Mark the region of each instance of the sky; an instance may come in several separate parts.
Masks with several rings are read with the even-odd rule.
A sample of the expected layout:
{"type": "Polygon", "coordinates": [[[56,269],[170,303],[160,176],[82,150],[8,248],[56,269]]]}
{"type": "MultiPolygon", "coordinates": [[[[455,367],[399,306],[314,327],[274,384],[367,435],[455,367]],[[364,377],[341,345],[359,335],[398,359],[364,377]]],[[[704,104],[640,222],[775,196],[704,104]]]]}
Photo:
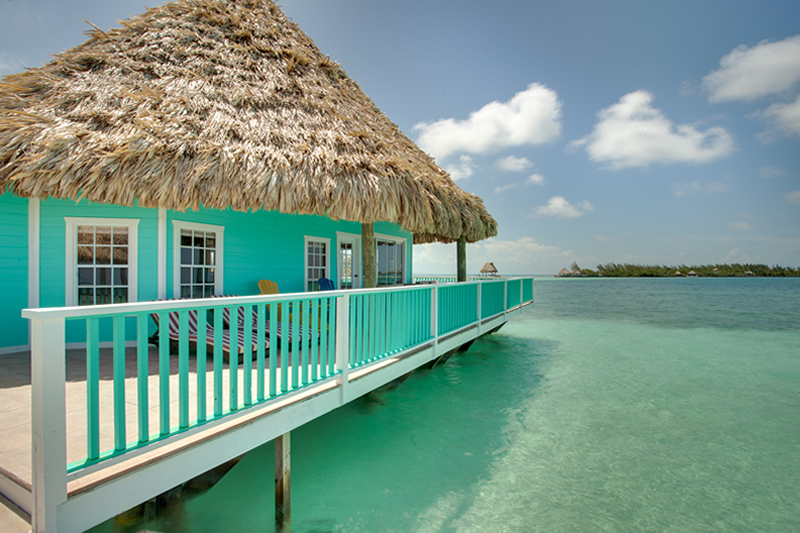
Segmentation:
{"type": "MultiPolygon", "coordinates": [[[[575,262],[588,268],[607,263],[664,264],[760,263],[800,267],[800,1],[673,0],[668,2],[566,0],[557,2],[486,0],[286,0],[278,5],[313,39],[322,52],[335,59],[399,128],[448,171],[460,187],[481,197],[500,226],[497,237],[467,245],[468,271],[475,274],[486,261],[494,262],[501,274],[553,274],[575,262]]],[[[88,21],[106,30],[144,9],[138,0],[0,0],[0,76],[43,64],[54,54],[83,42],[88,21]]],[[[452,274],[456,270],[455,245],[414,245],[414,272],[452,274]]]]}

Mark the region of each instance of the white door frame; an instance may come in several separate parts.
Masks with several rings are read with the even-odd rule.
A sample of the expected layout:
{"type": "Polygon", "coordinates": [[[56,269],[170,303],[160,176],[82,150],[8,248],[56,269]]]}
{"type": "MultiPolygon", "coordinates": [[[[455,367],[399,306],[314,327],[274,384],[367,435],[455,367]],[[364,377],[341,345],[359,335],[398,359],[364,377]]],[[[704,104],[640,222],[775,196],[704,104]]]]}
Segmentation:
{"type": "Polygon", "coordinates": [[[342,263],[340,255],[341,244],[348,243],[352,245],[353,255],[352,254],[353,264],[353,269],[352,288],[362,288],[362,279],[363,275],[361,261],[361,235],[351,233],[337,232],[337,246],[336,250],[337,272],[336,286],[340,289],[341,278],[342,274],[342,263]]]}

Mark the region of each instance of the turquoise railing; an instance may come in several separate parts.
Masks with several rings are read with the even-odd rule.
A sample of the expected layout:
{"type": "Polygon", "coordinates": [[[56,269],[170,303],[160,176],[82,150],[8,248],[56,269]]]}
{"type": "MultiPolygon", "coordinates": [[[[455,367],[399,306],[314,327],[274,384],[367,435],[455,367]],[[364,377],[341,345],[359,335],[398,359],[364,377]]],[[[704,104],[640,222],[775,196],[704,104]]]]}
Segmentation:
{"type": "MultiPolygon", "coordinates": [[[[72,308],[28,310],[22,313],[39,327],[52,326],[49,336],[63,336],[54,346],[65,346],[64,330],[85,331],[86,372],[86,456],[67,465],[67,471],[79,476],[86,467],[168,438],[340,374],[348,368],[356,368],[432,341],[436,337],[470,327],[481,327],[482,322],[533,300],[533,279],[526,278],[343,291],[165,301],[72,308]],[[242,354],[230,356],[223,348],[243,339],[242,354]],[[160,338],[151,335],[157,322],[160,338]]],[[[81,424],[72,419],[68,431],[82,431],[81,424]]],[[[53,350],[35,357],[58,357],[53,350]]]]}
{"type": "Polygon", "coordinates": [[[532,302],[534,299],[533,282],[533,278],[522,278],[522,298],[523,302],[532,302]]]}
{"type": "Polygon", "coordinates": [[[67,317],[67,322],[85,322],[87,368],[86,372],[87,438],[85,459],[69,464],[69,472],[159,440],[328,377],[335,373],[335,297],[315,296],[251,303],[224,305],[222,299],[162,302],[152,311],[132,313],[119,306],[120,311],[94,316],[67,317]],[[111,331],[113,370],[113,409],[103,417],[113,419],[113,445],[105,449],[101,446],[100,330],[111,331]],[[136,358],[135,399],[126,393],[125,359],[132,356],[136,358]],[[159,331],[158,348],[151,356],[148,334],[153,314],[158,317],[159,331]],[[135,321],[135,350],[126,349],[126,322],[130,323],[131,315],[135,321]],[[149,382],[151,373],[156,375],[158,394],[151,398],[149,382]],[[241,336],[243,340],[239,357],[229,355],[238,350],[233,340],[241,336]],[[136,417],[135,435],[130,433],[127,417],[136,417]],[[278,347],[286,364],[278,365],[278,347]],[[178,303],[182,307],[178,310],[164,308],[178,303]],[[225,354],[224,347],[229,347],[233,351],[225,354]],[[158,360],[151,369],[151,358],[158,360]]]}
{"type": "MultiPolygon", "coordinates": [[[[414,276],[413,279],[414,283],[428,283],[433,282],[445,284],[446,283],[457,283],[457,276],[414,276]]],[[[488,279],[485,278],[474,276],[467,277],[467,281],[478,281],[488,279]]]]}
{"type": "Polygon", "coordinates": [[[432,338],[431,325],[431,303],[433,287],[416,287],[397,289],[387,292],[364,292],[350,295],[350,366],[356,367],[396,353],[427,341],[432,338]]]}
{"type": "Polygon", "coordinates": [[[476,322],[477,318],[478,293],[481,284],[475,283],[462,283],[460,284],[444,285],[438,288],[438,333],[442,335],[476,322]]]}
{"type": "Polygon", "coordinates": [[[502,281],[493,281],[481,283],[481,318],[488,318],[504,311],[504,298],[506,282],[502,281]]]}
{"type": "Polygon", "coordinates": [[[521,285],[522,279],[515,279],[507,281],[506,292],[506,309],[510,309],[520,305],[521,301],[521,285]]]}

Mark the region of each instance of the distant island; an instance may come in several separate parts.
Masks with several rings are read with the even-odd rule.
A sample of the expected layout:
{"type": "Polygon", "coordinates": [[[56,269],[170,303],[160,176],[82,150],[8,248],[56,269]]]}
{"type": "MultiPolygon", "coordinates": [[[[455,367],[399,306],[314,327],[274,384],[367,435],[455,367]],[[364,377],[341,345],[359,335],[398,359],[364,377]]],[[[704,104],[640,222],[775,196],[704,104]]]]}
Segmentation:
{"type": "Polygon", "coordinates": [[[691,265],[668,266],[664,265],[642,265],[609,263],[602,265],[597,265],[596,269],[581,268],[574,261],[569,269],[565,268],[558,273],[556,277],[756,277],[800,277],[800,268],[784,267],[779,265],[771,266],[760,264],[737,264],[691,265]]]}

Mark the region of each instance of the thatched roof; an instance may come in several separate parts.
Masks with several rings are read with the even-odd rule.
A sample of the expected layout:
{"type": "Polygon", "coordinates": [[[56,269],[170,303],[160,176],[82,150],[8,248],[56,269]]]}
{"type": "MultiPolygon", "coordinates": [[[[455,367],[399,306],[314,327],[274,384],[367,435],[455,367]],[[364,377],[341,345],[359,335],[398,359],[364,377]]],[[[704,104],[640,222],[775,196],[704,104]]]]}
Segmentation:
{"type": "Polygon", "coordinates": [[[327,215],[334,219],[395,222],[413,233],[415,242],[452,241],[464,234],[470,242],[496,235],[496,223],[486,210],[481,199],[458,188],[447,174],[390,121],[332,59],[327,56],[269,0],[178,0],[123,21],[121,29],[91,30],[89,41],[64,52],[42,67],[5,77],[0,85],[0,192],[8,189],[22,197],[87,199],[98,202],[182,210],[200,207],[241,210],[264,209],[292,213],[327,215]]]}
{"type": "Polygon", "coordinates": [[[497,273],[498,271],[493,262],[486,262],[480,270],[480,273],[497,273]]]}

